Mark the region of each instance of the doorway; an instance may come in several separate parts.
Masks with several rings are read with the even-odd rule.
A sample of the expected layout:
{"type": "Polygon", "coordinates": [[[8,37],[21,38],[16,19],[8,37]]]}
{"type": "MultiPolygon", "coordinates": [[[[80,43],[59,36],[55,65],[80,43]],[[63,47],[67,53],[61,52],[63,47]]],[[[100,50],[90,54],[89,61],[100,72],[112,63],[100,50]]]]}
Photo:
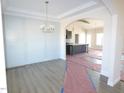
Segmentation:
{"type": "Polygon", "coordinates": [[[90,18],[83,18],[85,19],[81,19],[77,20],[66,26],[66,55],[67,63],[69,62],[73,62],[81,64],[83,66],[84,66],[89,69],[95,71],[99,73],[101,72],[102,58],[103,45],[104,35],[104,21],[90,18]]]}

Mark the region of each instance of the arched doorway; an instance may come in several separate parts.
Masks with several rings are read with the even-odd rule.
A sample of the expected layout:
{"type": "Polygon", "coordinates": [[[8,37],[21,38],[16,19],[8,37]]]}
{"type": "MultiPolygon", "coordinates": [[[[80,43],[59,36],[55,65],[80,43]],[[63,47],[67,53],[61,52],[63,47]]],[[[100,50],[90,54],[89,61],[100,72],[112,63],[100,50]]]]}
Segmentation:
{"type": "Polygon", "coordinates": [[[94,19],[90,18],[84,18],[73,22],[66,26],[66,57],[67,63],[71,61],[71,62],[75,62],[91,70],[93,70],[100,73],[101,69],[102,61],[102,54],[103,46],[104,26],[104,22],[101,20],[94,19]]]}
{"type": "MultiPolygon", "coordinates": [[[[111,69],[115,69],[110,67],[113,67],[113,58],[114,56],[113,51],[116,51],[112,49],[115,49],[113,48],[115,44],[113,43],[115,42],[112,42],[115,37],[113,33],[115,33],[117,29],[116,30],[117,23],[116,16],[112,16],[105,7],[103,7],[101,8],[92,10],[85,13],[81,13],[74,16],[71,16],[62,20],[61,21],[61,34],[60,39],[61,51],[60,51],[61,53],[60,58],[65,59],[66,59],[66,38],[65,40],[66,36],[66,27],[69,23],[70,24],[75,21],[83,18],[90,18],[102,20],[104,21],[104,35],[103,50],[103,60],[102,69],[100,74],[101,74],[109,78],[113,78],[113,74],[112,76],[113,70],[111,69]],[[111,45],[112,43],[113,45],[113,46],[111,45]],[[109,65],[108,63],[109,61],[109,65]]],[[[110,82],[107,84],[112,85],[114,85],[114,83],[112,84],[109,83],[113,80],[109,79],[108,81],[110,82]]]]}
{"type": "MultiPolygon", "coordinates": [[[[108,34],[110,34],[111,30],[111,16],[108,12],[104,7],[90,11],[86,13],[84,13],[74,16],[64,19],[61,21],[61,38],[60,36],[61,42],[60,41],[61,45],[61,57],[62,59],[66,59],[66,46],[65,48],[66,44],[66,27],[70,24],[76,21],[81,19],[90,18],[99,20],[103,20],[104,22],[104,36],[105,38],[103,44],[103,59],[104,61],[108,61],[109,60],[105,58],[109,55],[104,53],[109,50],[108,49],[109,46],[106,44],[110,42],[108,34]]],[[[106,75],[106,73],[102,72],[101,73],[105,75],[106,75]]]]}

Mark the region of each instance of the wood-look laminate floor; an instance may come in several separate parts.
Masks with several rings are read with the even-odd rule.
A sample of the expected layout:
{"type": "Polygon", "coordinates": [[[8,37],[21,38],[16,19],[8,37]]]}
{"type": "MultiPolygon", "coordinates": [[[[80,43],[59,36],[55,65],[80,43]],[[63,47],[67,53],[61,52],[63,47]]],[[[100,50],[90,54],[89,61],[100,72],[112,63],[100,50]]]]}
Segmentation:
{"type": "Polygon", "coordinates": [[[121,81],[113,87],[112,87],[108,85],[107,84],[107,80],[109,80],[105,77],[103,76],[99,76],[101,75],[97,72],[90,69],[88,69],[88,74],[89,74],[94,85],[96,89],[97,93],[124,93],[124,82],[122,81],[121,81]]]}
{"type": "MultiPolygon", "coordinates": [[[[46,62],[43,63],[39,63],[30,65],[22,66],[24,67],[19,67],[11,69],[8,69],[7,72],[8,90],[8,93],[60,93],[60,91],[62,87],[64,82],[65,66],[65,61],[61,60],[55,60],[46,62]]],[[[107,79],[102,77],[101,77],[99,73],[90,69],[88,71],[89,76],[90,76],[93,83],[97,91],[97,93],[124,93],[124,82],[122,82],[120,81],[116,86],[112,87],[108,86],[107,83],[107,79]]]]}
{"type": "Polygon", "coordinates": [[[65,62],[61,60],[54,60],[54,61],[35,64],[29,65],[24,66],[11,69],[8,69],[7,72],[8,90],[8,93],[60,93],[60,91],[63,85],[64,76],[65,68],[65,62]]]}

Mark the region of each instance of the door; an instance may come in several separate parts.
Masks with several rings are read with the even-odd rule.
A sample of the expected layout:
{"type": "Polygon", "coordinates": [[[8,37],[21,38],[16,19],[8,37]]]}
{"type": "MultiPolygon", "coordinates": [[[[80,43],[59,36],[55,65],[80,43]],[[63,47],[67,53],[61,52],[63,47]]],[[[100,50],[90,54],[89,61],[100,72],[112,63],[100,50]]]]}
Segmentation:
{"type": "Polygon", "coordinates": [[[2,15],[1,4],[1,0],[0,1],[0,93],[7,93],[7,87],[6,80],[6,76],[5,63],[4,51],[4,47],[3,36],[2,21],[2,15]]]}

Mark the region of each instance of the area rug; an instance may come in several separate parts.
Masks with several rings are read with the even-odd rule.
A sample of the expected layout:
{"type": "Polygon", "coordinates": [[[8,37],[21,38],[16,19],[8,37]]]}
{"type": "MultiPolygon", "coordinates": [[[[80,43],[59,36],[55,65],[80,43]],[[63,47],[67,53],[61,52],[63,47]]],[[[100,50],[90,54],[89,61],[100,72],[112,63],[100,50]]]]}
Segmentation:
{"type": "Polygon", "coordinates": [[[92,58],[95,58],[101,60],[102,60],[102,56],[100,56],[92,54],[86,54],[84,55],[92,58]]]}
{"type": "Polygon", "coordinates": [[[68,61],[71,62],[78,64],[79,64],[89,69],[94,70],[98,72],[102,71],[101,70],[101,65],[99,64],[94,63],[90,61],[89,60],[82,57],[80,57],[76,55],[77,56],[67,56],[67,63],[68,61]]]}
{"type": "MultiPolygon", "coordinates": [[[[83,66],[87,68],[95,71],[100,73],[101,69],[101,64],[97,64],[90,61],[92,60],[89,60],[84,56],[81,54],[77,55],[71,56],[67,56],[67,63],[69,61],[70,62],[78,64],[83,66]]],[[[124,81],[124,67],[122,72],[121,70],[121,81],[124,81]]],[[[121,64],[124,65],[124,61],[123,60],[121,64]]],[[[95,61],[93,58],[92,61],[95,61]]]]}
{"type": "Polygon", "coordinates": [[[97,49],[89,49],[88,53],[86,53],[86,57],[87,56],[98,59],[102,60],[102,50],[97,50],[99,49],[95,50],[97,49]]]}
{"type": "Polygon", "coordinates": [[[92,81],[91,81],[89,76],[88,75],[87,69],[85,67],[78,64],[76,64],[72,62],[70,62],[68,61],[67,65],[67,69],[64,82],[64,88],[63,92],[66,93],[97,93],[95,87],[93,85],[92,81]]]}

